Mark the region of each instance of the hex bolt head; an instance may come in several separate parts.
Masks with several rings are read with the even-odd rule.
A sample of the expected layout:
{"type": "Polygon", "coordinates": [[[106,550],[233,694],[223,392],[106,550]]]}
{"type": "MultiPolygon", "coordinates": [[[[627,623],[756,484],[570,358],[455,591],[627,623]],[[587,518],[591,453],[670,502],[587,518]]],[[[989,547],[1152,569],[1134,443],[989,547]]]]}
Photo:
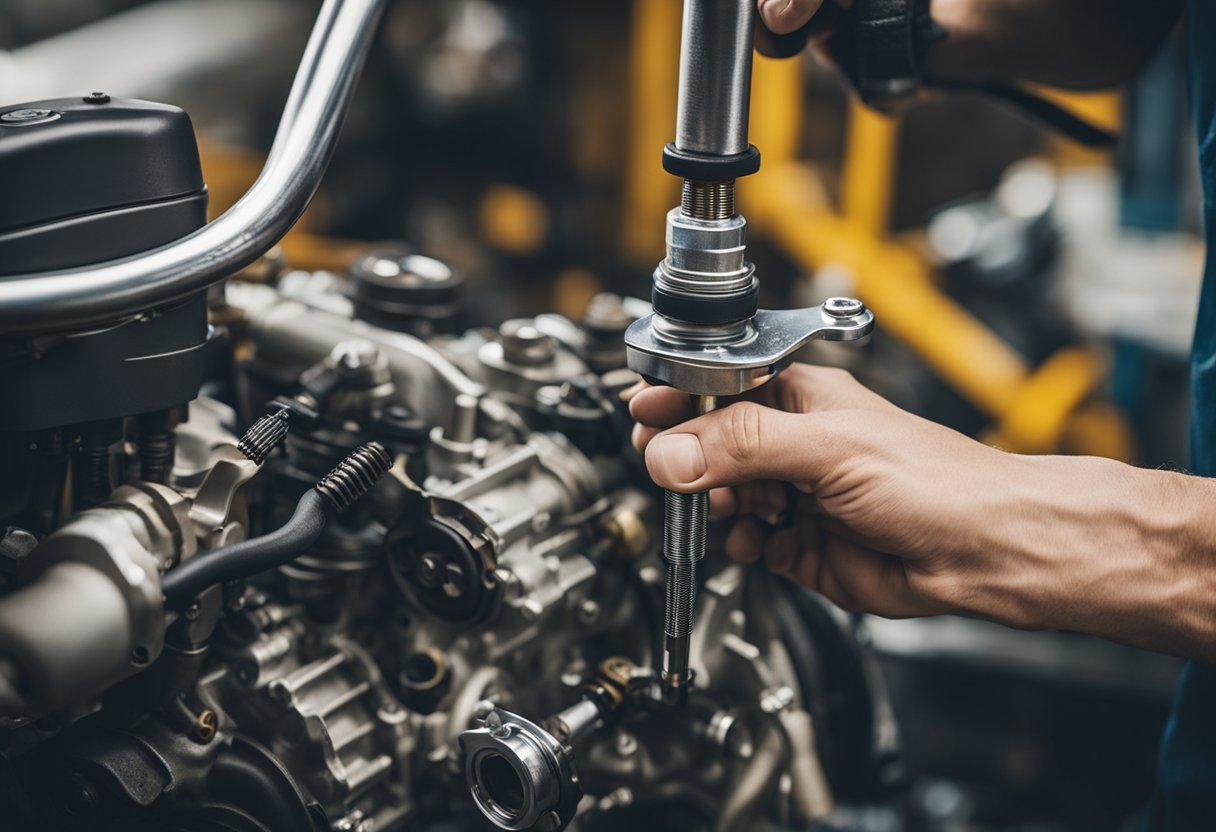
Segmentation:
{"type": "Polygon", "coordinates": [[[826,314],[833,318],[841,319],[855,317],[863,313],[867,307],[858,299],[843,297],[833,297],[827,299],[823,304],[823,309],[826,314]]]}
{"type": "Polygon", "coordinates": [[[553,338],[539,330],[531,319],[511,319],[503,323],[499,329],[499,335],[503,350],[503,358],[511,363],[523,366],[537,366],[545,364],[552,360],[556,354],[557,344],[553,338]]]}
{"type": "Polygon", "coordinates": [[[338,343],[331,352],[330,357],[339,368],[346,370],[357,370],[374,365],[379,357],[379,351],[375,344],[369,341],[361,339],[352,339],[338,343]]]}
{"type": "Polygon", "coordinates": [[[431,588],[439,586],[442,581],[443,562],[441,557],[433,553],[426,553],[419,559],[417,570],[418,580],[424,587],[431,588]]]}
{"type": "Polygon", "coordinates": [[[103,104],[111,102],[111,97],[107,94],[103,92],[93,92],[81,98],[83,102],[89,104],[103,104]]]}

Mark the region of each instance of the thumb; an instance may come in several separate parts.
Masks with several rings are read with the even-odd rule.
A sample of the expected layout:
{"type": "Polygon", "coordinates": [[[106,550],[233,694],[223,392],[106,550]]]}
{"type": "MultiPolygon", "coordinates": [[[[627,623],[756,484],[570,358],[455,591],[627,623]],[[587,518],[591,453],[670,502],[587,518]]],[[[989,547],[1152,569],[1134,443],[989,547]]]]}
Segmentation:
{"type": "Polygon", "coordinates": [[[735,485],[759,479],[772,479],[814,483],[825,471],[830,461],[825,452],[825,443],[817,441],[815,425],[823,416],[819,414],[793,414],[747,402],[740,402],[682,424],[655,437],[646,447],[646,462],[652,479],[661,487],[680,492],[694,492],[735,485]]]}

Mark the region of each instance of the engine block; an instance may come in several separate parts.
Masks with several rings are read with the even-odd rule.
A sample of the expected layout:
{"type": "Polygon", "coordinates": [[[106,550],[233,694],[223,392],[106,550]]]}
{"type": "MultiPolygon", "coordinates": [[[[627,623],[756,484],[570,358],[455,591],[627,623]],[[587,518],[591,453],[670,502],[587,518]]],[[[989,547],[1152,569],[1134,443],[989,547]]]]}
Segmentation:
{"type": "MultiPolygon", "coordinates": [[[[731,564],[718,551],[703,586],[692,659],[697,683],[686,706],[664,703],[653,671],[662,616],[663,567],[656,548],[656,494],[628,440],[631,423],[618,394],[637,378],[625,368],[621,334],[646,305],[608,295],[597,297],[582,322],[550,314],[458,334],[451,325],[452,298],[434,293],[400,314],[363,314],[346,281],[324,273],[289,273],[272,286],[233,280],[212,304],[212,317],[225,322],[223,367],[164,433],[129,431],[110,448],[117,487],[93,507],[81,502],[46,535],[11,527],[2,546],[19,565],[0,596],[1,810],[31,829],[329,830],[456,829],[615,829],[626,823],[720,830],[797,828],[831,815],[835,801],[878,794],[895,760],[894,732],[848,617],[775,578],[731,564]],[[203,587],[173,576],[293,529],[303,493],[368,442],[385,451],[387,472],[358,486],[312,540],[275,565],[203,587]],[[161,482],[148,481],[140,464],[147,435],[170,447],[172,462],[161,482]]],[[[355,267],[365,274],[451,274],[418,255],[380,252],[355,267]]]]}

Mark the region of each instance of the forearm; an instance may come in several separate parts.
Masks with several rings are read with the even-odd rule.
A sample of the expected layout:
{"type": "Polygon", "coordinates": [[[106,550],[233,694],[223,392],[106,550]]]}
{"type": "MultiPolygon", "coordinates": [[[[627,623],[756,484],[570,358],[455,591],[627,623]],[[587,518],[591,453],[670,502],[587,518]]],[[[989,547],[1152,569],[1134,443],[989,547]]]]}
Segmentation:
{"type": "Polygon", "coordinates": [[[1012,496],[1008,522],[995,524],[991,545],[1002,548],[1015,570],[992,570],[974,600],[996,618],[1016,626],[1084,631],[1146,649],[1216,664],[1216,481],[1161,471],[1137,469],[1102,459],[1024,458],[1026,487],[1012,496]]]}
{"type": "Polygon", "coordinates": [[[932,0],[932,13],[950,34],[930,52],[929,71],[938,81],[967,83],[1022,80],[1075,89],[1096,89],[1116,86],[1129,81],[1180,19],[1181,0],[932,0]]]}

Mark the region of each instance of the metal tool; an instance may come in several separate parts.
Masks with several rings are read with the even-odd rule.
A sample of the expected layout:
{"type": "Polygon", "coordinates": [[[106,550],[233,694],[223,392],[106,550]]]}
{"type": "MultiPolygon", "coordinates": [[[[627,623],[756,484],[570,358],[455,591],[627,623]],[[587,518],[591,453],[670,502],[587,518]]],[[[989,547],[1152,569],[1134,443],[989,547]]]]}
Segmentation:
{"type": "MultiPolygon", "coordinates": [[[[684,0],[676,139],[663,152],[664,169],[684,178],[681,205],[667,214],[666,256],[653,274],[653,312],[629,326],[625,338],[629,366],[653,383],[671,386],[693,395],[698,416],[716,408],[719,397],[741,394],[773,379],[789,362],[794,352],[812,340],[856,341],[873,330],[874,317],[860,301],[836,297],[815,308],[766,312],[758,309],[758,283],[753,265],[746,261],[746,221],[735,209],[735,180],[759,170],[760,153],[747,142],[755,0],[684,0]]],[[[690,643],[696,594],[696,564],[705,554],[708,494],[665,494],[663,552],[668,564],[662,677],[667,700],[681,702],[691,682],[690,643]]]]}

